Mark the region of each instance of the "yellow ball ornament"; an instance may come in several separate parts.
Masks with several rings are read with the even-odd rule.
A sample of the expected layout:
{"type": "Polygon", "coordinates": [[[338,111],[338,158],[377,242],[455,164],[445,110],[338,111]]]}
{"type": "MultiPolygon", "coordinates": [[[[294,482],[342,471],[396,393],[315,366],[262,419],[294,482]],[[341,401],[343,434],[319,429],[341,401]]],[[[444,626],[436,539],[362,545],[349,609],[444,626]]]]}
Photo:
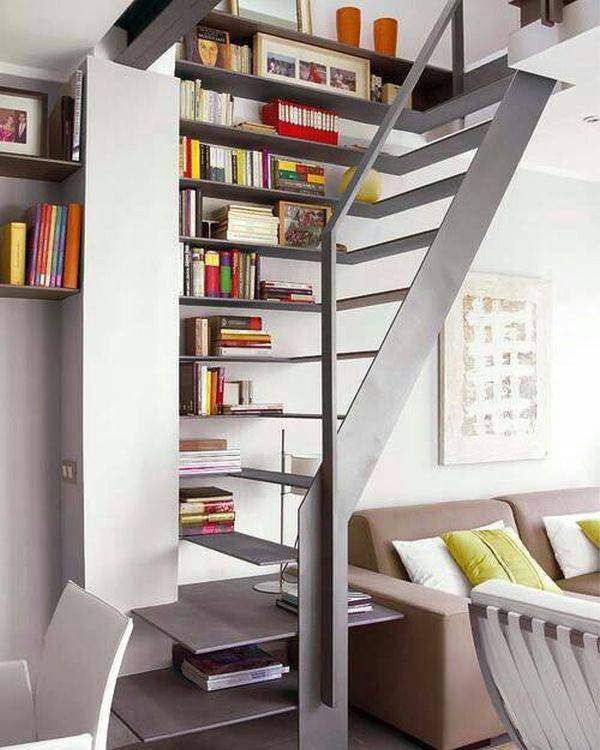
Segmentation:
{"type": "MultiPolygon", "coordinates": [[[[375,203],[380,200],[382,191],[382,182],[381,175],[375,170],[370,170],[363,180],[356,198],[359,201],[367,203],[375,203]]],[[[355,173],[355,167],[350,167],[344,173],[341,179],[338,187],[340,194],[344,191],[355,173]]]]}

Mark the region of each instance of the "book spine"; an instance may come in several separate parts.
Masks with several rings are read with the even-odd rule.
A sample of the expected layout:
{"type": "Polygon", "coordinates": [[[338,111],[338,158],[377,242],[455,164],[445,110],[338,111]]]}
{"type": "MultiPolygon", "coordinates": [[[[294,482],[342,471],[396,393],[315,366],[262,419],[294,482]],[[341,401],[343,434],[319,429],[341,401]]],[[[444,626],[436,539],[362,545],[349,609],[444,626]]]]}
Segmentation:
{"type": "Polygon", "coordinates": [[[220,291],[219,252],[206,250],[205,253],[205,295],[208,297],[219,297],[220,291]]]}
{"type": "Polygon", "coordinates": [[[215,522],[217,523],[206,522],[190,526],[185,528],[185,535],[191,536],[196,535],[204,535],[213,534],[230,533],[234,531],[234,521],[229,521],[225,522],[215,522]]]}
{"type": "Polygon", "coordinates": [[[42,212],[42,204],[38,203],[33,214],[30,227],[30,242],[27,277],[27,285],[35,285],[36,265],[39,248],[42,212]]]}
{"type": "Polygon", "coordinates": [[[218,368],[217,387],[217,413],[222,413],[223,407],[224,398],[225,376],[225,368],[218,368]]]}
{"type": "Polygon", "coordinates": [[[220,296],[223,297],[228,298],[232,297],[232,279],[231,256],[231,251],[220,251],[220,296]]]}

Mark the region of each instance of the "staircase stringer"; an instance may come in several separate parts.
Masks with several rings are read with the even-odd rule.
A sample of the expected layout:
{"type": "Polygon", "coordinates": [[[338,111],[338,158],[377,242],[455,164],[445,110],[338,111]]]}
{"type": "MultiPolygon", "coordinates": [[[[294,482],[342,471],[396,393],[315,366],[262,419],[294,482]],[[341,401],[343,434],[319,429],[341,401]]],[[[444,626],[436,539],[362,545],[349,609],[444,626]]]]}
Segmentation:
{"type": "Polygon", "coordinates": [[[413,388],[436,342],[439,333],[481,245],[555,86],[554,80],[523,72],[517,72],[421,266],[403,304],[400,308],[350,407],[338,434],[339,467],[336,500],[342,525],[347,524],[392,433],[413,388]]]}

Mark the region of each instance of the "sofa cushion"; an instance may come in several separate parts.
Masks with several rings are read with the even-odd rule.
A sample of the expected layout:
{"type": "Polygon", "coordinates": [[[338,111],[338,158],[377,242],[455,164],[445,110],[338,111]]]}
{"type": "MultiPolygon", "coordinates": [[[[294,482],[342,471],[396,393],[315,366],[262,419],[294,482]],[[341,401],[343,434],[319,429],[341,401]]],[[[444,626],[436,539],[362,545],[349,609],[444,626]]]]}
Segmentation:
{"type": "Polygon", "coordinates": [[[392,540],[412,540],[440,536],[443,532],[483,526],[501,520],[515,529],[515,522],[508,504],[489,500],[474,500],[399,506],[359,511],[352,516],[349,527],[349,560],[350,564],[409,581],[409,577],[394,548],[392,540]]]}
{"type": "Polygon", "coordinates": [[[600,572],[596,572],[567,579],[559,580],[557,582],[562,589],[571,593],[600,597],[600,572]]]}
{"type": "Polygon", "coordinates": [[[600,548],[600,517],[596,518],[589,518],[578,521],[578,524],[588,539],[598,548],[600,548]]]}
{"type": "Polygon", "coordinates": [[[562,578],[566,579],[600,571],[600,552],[588,538],[582,529],[580,523],[593,518],[600,522],[600,512],[581,514],[571,514],[559,516],[545,516],[543,520],[548,538],[552,547],[554,555],[562,572],[562,578]]]}
{"type": "Polygon", "coordinates": [[[508,495],[496,499],[507,503],[512,509],[520,537],[531,554],[550,576],[555,580],[564,578],[554,555],[544,527],[543,518],[545,516],[592,512],[600,509],[600,487],[592,487],[508,495]]]}

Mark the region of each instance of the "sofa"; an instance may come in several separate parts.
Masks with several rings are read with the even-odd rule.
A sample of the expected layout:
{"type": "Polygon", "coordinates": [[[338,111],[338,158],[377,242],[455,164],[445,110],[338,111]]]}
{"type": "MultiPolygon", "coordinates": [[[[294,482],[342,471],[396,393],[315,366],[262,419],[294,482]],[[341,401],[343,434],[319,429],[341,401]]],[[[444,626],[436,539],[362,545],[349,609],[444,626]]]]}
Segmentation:
{"type": "Polygon", "coordinates": [[[600,595],[600,573],[582,576],[586,581],[563,581],[543,526],[542,516],[600,510],[600,487],[514,495],[488,500],[460,501],[364,510],[354,514],[349,525],[349,586],[372,594],[375,600],[404,612],[404,621],[350,630],[350,703],[438,750],[452,750],[501,735],[505,731],[491,704],[479,669],[470,628],[467,598],[412,584],[392,544],[392,540],[413,540],[436,536],[446,531],[474,528],[501,520],[516,529],[531,553],[559,585],[577,594],[600,595]]]}

